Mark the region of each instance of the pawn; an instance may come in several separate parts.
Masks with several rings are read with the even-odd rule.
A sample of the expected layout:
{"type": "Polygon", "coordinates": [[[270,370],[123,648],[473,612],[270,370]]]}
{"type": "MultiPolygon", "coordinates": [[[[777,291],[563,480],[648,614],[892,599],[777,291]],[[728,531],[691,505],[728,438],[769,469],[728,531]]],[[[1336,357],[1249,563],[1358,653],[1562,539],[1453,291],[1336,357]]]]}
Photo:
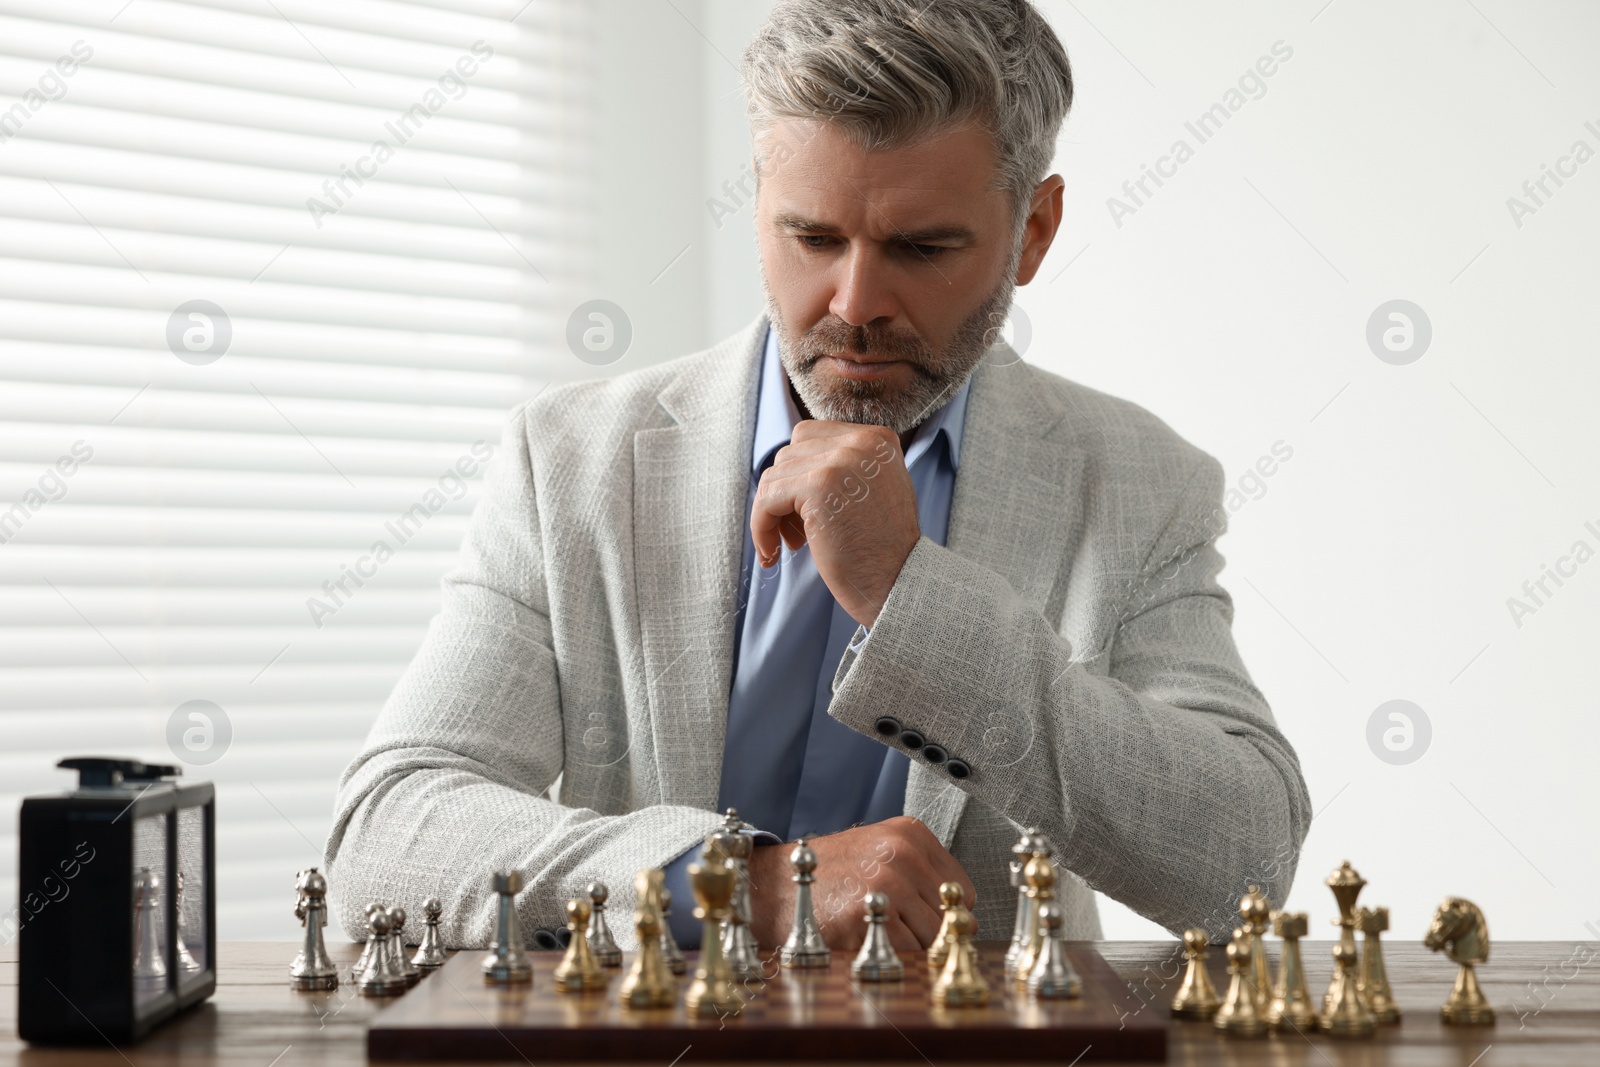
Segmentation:
{"type": "Polygon", "coordinates": [[[953,909],[954,917],[951,922],[953,938],[946,963],[931,991],[933,1003],[946,1008],[981,1007],[989,1001],[990,991],[979,970],[976,949],[973,943],[975,921],[971,912],[958,900],[953,909]]]}
{"type": "Polygon", "coordinates": [[[662,953],[661,936],[662,920],[659,903],[664,873],[659,869],[646,869],[639,872],[637,879],[638,906],[634,918],[639,949],[634,958],[633,965],[620,990],[620,1000],[625,1007],[636,1009],[671,1008],[676,1004],[677,985],[662,953]]]}
{"type": "Polygon", "coordinates": [[[368,923],[370,936],[368,943],[371,949],[365,966],[355,983],[359,993],[370,996],[384,996],[397,995],[406,989],[407,985],[403,972],[396,970],[391,957],[390,940],[391,921],[388,910],[379,906],[369,911],[368,923]]]}
{"type": "Polygon", "coordinates": [[[943,882],[940,887],[941,906],[943,914],[941,925],[932,944],[927,953],[927,962],[930,969],[936,973],[942,970],[947,962],[950,950],[954,943],[954,923],[955,911],[963,902],[964,894],[961,885],[955,882],[943,882]]]}
{"type": "Polygon", "coordinates": [[[389,908],[391,923],[391,957],[394,964],[404,977],[409,987],[416,984],[421,980],[422,972],[406,953],[403,930],[408,918],[406,911],[401,907],[389,908]]]}
{"type": "Polygon", "coordinates": [[[428,898],[424,903],[424,932],[417,950],[411,960],[424,974],[440,968],[447,960],[439,931],[442,906],[438,898],[428,898]]]}
{"type": "Polygon", "coordinates": [[[1170,1012],[1174,1017],[1193,1020],[1211,1020],[1222,1005],[1204,965],[1210,939],[1204,929],[1196,927],[1184,932],[1184,956],[1187,962],[1184,976],[1179,989],[1172,1002],[1170,1012]]]}
{"type": "Polygon", "coordinates": [[[338,986],[338,968],[327,954],[322,930],[327,922],[326,894],[327,884],[325,877],[313,867],[297,873],[297,903],[295,911],[305,930],[301,950],[290,966],[291,987],[304,990],[327,990],[338,986]]]}
{"type": "Polygon", "coordinates": [[[1332,1003],[1321,1019],[1320,1029],[1333,1037],[1363,1038],[1372,1036],[1376,1032],[1377,1020],[1360,995],[1356,978],[1357,954],[1352,946],[1341,941],[1332,946],[1337,974],[1331,992],[1332,1003]]]}
{"type": "Polygon", "coordinates": [[[1269,1026],[1277,1030],[1303,1032],[1318,1028],[1319,1018],[1307,989],[1299,940],[1308,933],[1309,921],[1306,913],[1290,913],[1279,911],[1272,916],[1273,931],[1283,942],[1278,975],[1266,1016],[1269,1026]]]}
{"type": "Polygon", "coordinates": [[[867,933],[858,953],[850,967],[851,976],[858,981],[898,981],[904,976],[904,967],[888,939],[886,925],[888,897],[880,892],[868,892],[864,901],[867,933]]]}
{"type": "MultiPolygon", "coordinates": [[[[368,939],[363,947],[362,951],[350,969],[350,977],[352,981],[358,980],[361,974],[366,968],[369,962],[373,947],[373,940],[369,934],[368,939]]],[[[373,902],[367,906],[366,916],[369,921],[373,911],[382,908],[381,904],[373,902]]]]}
{"type": "Polygon", "coordinates": [[[1253,988],[1252,955],[1247,936],[1237,931],[1235,937],[1227,947],[1229,986],[1223,1002],[1213,1018],[1213,1027],[1230,1037],[1255,1038],[1265,1035],[1268,1028],[1263,1016],[1258,1010],[1253,988]]]}
{"type": "Polygon", "coordinates": [[[1380,1026],[1400,1023],[1400,1012],[1393,998],[1380,941],[1380,935],[1389,929],[1388,907],[1370,908],[1360,907],[1356,911],[1357,927],[1364,934],[1357,984],[1358,989],[1380,1026]]]}
{"type": "Polygon", "coordinates": [[[1273,984],[1269,961],[1264,942],[1271,910],[1269,902],[1257,885],[1251,884],[1241,897],[1238,906],[1241,922],[1239,929],[1243,931],[1250,949],[1252,962],[1248,985],[1255,998],[1258,1013],[1265,1015],[1271,1000],[1273,984]]]}
{"type": "Polygon", "coordinates": [[[496,924],[492,941],[481,965],[485,980],[495,984],[529,984],[533,979],[531,962],[528,957],[515,907],[515,897],[525,885],[520,871],[495,871],[491,879],[491,889],[497,896],[496,924]]]}
{"type": "Polygon", "coordinates": [[[604,883],[596,881],[589,884],[587,890],[591,903],[592,919],[588,933],[590,944],[596,958],[603,967],[621,967],[622,953],[610,929],[606,914],[606,905],[609,895],[608,887],[604,883]]]}
{"type": "Polygon", "coordinates": [[[1059,906],[1052,901],[1041,905],[1038,918],[1043,939],[1032,970],[1026,979],[1026,988],[1029,994],[1039,999],[1069,999],[1081,996],[1081,981],[1068,960],[1062,933],[1063,917],[1059,906]]]}
{"type": "MultiPolygon", "coordinates": [[[[1028,887],[1027,891],[1037,910],[1055,900],[1056,871],[1048,853],[1039,850],[1034,852],[1024,868],[1024,878],[1028,887]]],[[[1043,930],[1036,920],[1031,940],[1021,948],[1016,958],[1013,978],[1018,984],[1025,985],[1033,970],[1043,946],[1043,930]]]]}
{"type": "Polygon", "coordinates": [[[575,898],[566,905],[567,927],[571,934],[563,958],[554,970],[552,977],[558,991],[568,993],[603,990],[607,988],[608,978],[595,956],[586,936],[592,913],[592,906],[586,898],[575,898]]]}
{"type": "Polygon", "coordinates": [[[817,855],[806,841],[802,840],[791,853],[790,862],[793,871],[792,880],[796,886],[794,901],[794,916],[791,931],[781,950],[780,959],[782,966],[788,968],[827,968],[831,960],[831,953],[823,940],[813,907],[812,886],[815,881],[813,872],[817,865],[817,855]]]}
{"type": "Polygon", "coordinates": [[[675,975],[684,975],[687,970],[686,959],[673,934],[669,921],[672,913],[672,895],[670,890],[663,885],[660,890],[662,924],[661,925],[661,944],[663,957],[670,971],[675,975]]]}

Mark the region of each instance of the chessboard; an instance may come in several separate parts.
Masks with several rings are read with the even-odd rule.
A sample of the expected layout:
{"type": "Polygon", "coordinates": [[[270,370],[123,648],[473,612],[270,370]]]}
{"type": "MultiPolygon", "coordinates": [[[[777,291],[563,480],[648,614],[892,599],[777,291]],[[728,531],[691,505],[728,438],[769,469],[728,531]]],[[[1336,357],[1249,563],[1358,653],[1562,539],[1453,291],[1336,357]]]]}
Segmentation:
{"type": "MultiPolygon", "coordinates": [[[[823,1059],[948,1061],[1049,1060],[1061,1062],[1166,1060],[1166,1014],[1150,1011],[1091,945],[1068,942],[1066,951],[1084,986],[1081,998],[1035,1001],[1002,977],[1005,943],[979,943],[979,965],[992,990],[990,1004],[981,1008],[944,1009],[930,1003],[931,978],[922,955],[902,954],[906,978],[892,983],[859,982],[850,977],[848,956],[814,971],[783,969],[764,953],[766,979],[743,982],[745,1003],[737,1013],[711,1018],[686,1017],[682,996],[690,977],[680,978],[678,1003],[672,1008],[637,1010],[621,1007],[617,994],[632,957],[615,969],[606,992],[559,993],[550,975],[562,953],[531,952],[535,975],[531,986],[507,987],[486,984],[479,968],[483,952],[462,951],[373,1018],[366,1041],[371,1059],[529,1060],[619,1060],[673,1062],[692,1046],[695,1060],[823,1059]]],[[[690,976],[696,965],[695,953],[686,953],[690,976]]]]}

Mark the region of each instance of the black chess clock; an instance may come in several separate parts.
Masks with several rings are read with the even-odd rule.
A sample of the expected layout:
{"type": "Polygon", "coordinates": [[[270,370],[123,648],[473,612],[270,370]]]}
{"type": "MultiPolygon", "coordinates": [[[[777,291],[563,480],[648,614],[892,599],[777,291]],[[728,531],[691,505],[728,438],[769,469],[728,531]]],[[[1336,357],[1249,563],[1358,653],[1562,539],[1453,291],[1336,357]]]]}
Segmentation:
{"type": "Polygon", "coordinates": [[[88,1045],[137,1040],[176,1012],[213,994],[216,971],[214,789],[210,783],[177,784],[178,768],[126,759],[83,757],[62,760],[57,766],[78,771],[79,786],[62,794],[26,798],[21,806],[19,883],[22,923],[19,933],[18,1035],[30,1043],[88,1045]]]}

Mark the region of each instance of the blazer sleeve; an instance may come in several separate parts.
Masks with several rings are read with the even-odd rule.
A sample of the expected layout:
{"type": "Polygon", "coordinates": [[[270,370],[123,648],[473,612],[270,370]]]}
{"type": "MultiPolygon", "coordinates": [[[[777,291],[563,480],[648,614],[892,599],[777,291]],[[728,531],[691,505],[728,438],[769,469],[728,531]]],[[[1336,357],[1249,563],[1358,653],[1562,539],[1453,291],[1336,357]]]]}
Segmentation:
{"type": "MultiPolygon", "coordinates": [[[[510,418],[454,567],[442,580],[442,604],[418,651],[381,711],[361,751],[341,776],[326,854],[337,914],[350,937],[365,940],[365,908],[370,900],[402,905],[416,915],[424,898],[438,896],[443,905],[441,934],[449,946],[484,946],[491,937],[495,903],[488,877],[496,868],[521,869],[528,884],[517,906],[526,939],[565,928],[565,903],[594,879],[606,882],[611,891],[608,909],[615,917],[632,915],[636,870],[664,865],[721,824],[716,813],[660,804],[613,816],[563,805],[555,797],[565,755],[560,684],[547,595],[545,547],[525,404],[510,418]]],[[[631,921],[615,921],[612,928],[625,946],[634,938],[631,921]]]]}
{"type": "Polygon", "coordinates": [[[1018,824],[1041,826],[1054,843],[1056,859],[1090,884],[1172,931],[1198,925],[1217,935],[1235,925],[1237,897],[1253,882],[1280,905],[1287,896],[1312,812],[1297,758],[1242,663],[1231,635],[1232,602],[1217,581],[1223,474],[1215,459],[1202,455],[1160,527],[1144,539],[1154,546],[1122,597],[1104,674],[1089,670],[1071,645],[1035,606],[1022,600],[1001,576],[923,537],[916,543],[859,653],[840,667],[829,715],[870,736],[878,716],[889,716],[939,742],[971,768],[956,784],[1018,824]]]}

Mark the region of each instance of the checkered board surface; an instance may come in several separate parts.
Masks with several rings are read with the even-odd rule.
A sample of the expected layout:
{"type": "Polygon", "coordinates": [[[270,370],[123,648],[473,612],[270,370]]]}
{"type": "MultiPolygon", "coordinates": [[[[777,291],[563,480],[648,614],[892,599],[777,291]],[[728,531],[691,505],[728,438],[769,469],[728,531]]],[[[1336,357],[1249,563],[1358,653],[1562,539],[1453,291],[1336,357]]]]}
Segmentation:
{"type": "Polygon", "coordinates": [[[980,944],[980,965],[991,986],[991,1003],[985,1008],[943,1009],[931,1004],[930,979],[923,956],[904,954],[906,978],[896,983],[855,982],[849,975],[849,959],[837,954],[827,970],[803,971],[778,968],[775,953],[765,956],[767,980],[743,983],[745,1005],[726,1017],[687,1017],[682,1001],[695,965],[695,954],[688,953],[690,975],[679,979],[679,1002],[671,1009],[633,1010],[620,1006],[618,991],[632,956],[616,969],[605,993],[558,993],[550,976],[560,952],[533,952],[534,980],[531,986],[503,987],[486,984],[480,971],[481,952],[465,950],[375,1016],[368,1033],[368,1056],[375,1059],[529,1060],[622,1060],[672,1062],[689,1048],[697,1060],[822,1059],[948,1061],[1053,1060],[1061,1063],[1126,1060],[1165,1060],[1167,1031],[1164,1013],[1152,1012],[1089,944],[1068,944],[1068,955],[1083,981],[1083,995],[1075,1000],[1035,1001],[1002,978],[1004,943],[980,944]]]}

